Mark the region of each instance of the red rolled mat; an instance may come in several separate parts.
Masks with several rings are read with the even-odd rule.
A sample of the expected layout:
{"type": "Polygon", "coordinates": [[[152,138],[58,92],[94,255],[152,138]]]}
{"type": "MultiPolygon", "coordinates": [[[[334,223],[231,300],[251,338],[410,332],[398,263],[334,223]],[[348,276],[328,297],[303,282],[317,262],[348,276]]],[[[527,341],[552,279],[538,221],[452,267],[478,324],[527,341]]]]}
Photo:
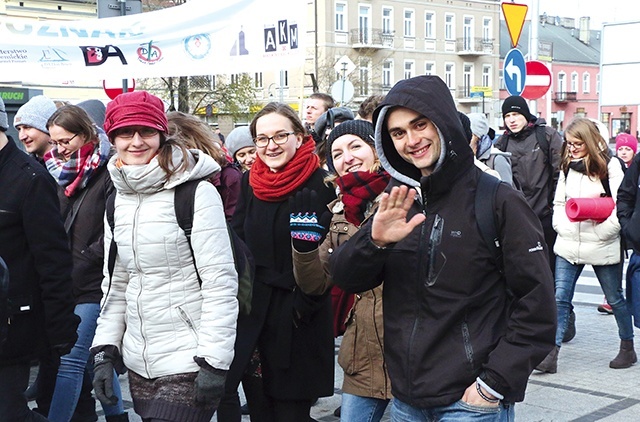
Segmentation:
{"type": "Polygon", "coordinates": [[[575,222],[591,219],[598,222],[602,222],[608,218],[615,206],[613,199],[610,197],[600,197],[596,198],[575,198],[569,199],[566,203],[566,213],[570,221],[575,222]]]}

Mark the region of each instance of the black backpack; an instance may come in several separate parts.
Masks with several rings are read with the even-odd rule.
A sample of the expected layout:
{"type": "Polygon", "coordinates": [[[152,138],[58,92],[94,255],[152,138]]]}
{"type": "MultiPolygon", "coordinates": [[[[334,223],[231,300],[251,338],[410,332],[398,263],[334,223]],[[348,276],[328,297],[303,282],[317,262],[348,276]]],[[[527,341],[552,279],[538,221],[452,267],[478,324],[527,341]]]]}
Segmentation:
{"type": "Polygon", "coordinates": [[[0,256],[0,352],[2,351],[5,341],[6,343],[8,329],[9,307],[8,291],[9,289],[9,270],[4,260],[0,256]]]}
{"type": "Polygon", "coordinates": [[[504,275],[504,266],[503,257],[498,229],[497,215],[495,211],[495,206],[497,190],[499,186],[502,182],[495,177],[483,171],[478,181],[475,199],[475,207],[476,219],[479,230],[483,239],[489,248],[500,273],[504,275]]]}
{"type": "MultiPolygon", "coordinates": [[[[248,247],[227,223],[227,228],[229,235],[236,271],[238,275],[238,291],[237,296],[240,312],[247,315],[251,312],[252,291],[255,272],[255,266],[252,254],[248,247]]],[[[191,252],[198,281],[201,286],[202,282],[199,274],[191,241],[191,234],[193,223],[195,194],[198,184],[203,181],[208,183],[205,179],[186,182],[177,186],[174,193],[174,208],[178,224],[185,234],[191,252]]],[[[108,262],[109,278],[109,291],[117,253],[117,245],[113,237],[114,227],[115,193],[107,199],[106,206],[107,219],[112,232],[112,239],[109,251],[108,262]]]]}

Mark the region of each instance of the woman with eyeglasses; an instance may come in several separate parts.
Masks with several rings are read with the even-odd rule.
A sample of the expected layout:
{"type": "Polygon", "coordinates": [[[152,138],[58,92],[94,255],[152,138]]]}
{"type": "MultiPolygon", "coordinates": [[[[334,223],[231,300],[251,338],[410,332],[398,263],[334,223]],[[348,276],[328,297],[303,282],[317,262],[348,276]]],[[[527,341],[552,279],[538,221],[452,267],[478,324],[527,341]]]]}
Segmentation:
{"type": "Polygon", "coordinates": [[[620,160],[610,155],[607,143],[594,122],[586,118],[577,118],[571,122],[564,132],[565,141],[562,151],[561,171],[555,194],[553,218],[553,226],[558,234],[554,249],[556,260],[555,280],[558,317],[555,348],[536,369],[550,373],[557,372],[558,354],[567,325],[576,283],[585,265],[591,265],[610,305],[613,310],[621,343],[618,355],[609,363],[609,367],[615,369],[628,368],[637,361],[633,343],[633,325],[622,288],[622,254],[619,222],[616,215],[615,204],[617,193],[624,176],[623,165],[620,160]],[[603,218],[597,218],[594,214],[575,215],[566,207],[568,200],[595,199],[599,201],[607,201],[606,197],[612,197],[611,211],[603,218]]]}
{"type": "Polygon", "coordinates": [[[115,248],[115,263],[111,276],[107,271],[102,286],[104,298],[92,349],[95,368],[94,387],[97,396],[107,401],[113,398],[110,387],[114,368],[120,373],[127,368],[134,410],[145,421],[210,421],[224,390],[226,373],[232,360],[238,310],[236,272],[221,198],[214,186],[207,182],[197,183],[193,206],[193,223],[190,242],[177,221],[174,201],[176,189],[183,184],[207,179],[221,169],[214,159],[199,150],[186,148],[183,142],[167,136],[169,130],[162,100],[142,90],[120,95],[106,106],[105,130],[117,153],[108,163],[108,170],[116,190],[113,215],[113,228],[105,231],[105,256],[111,247],[115,248]]]}
{"type": "MultiPolygon", "coordinates": [[[[83,109],[74,105],[66,105],[56,110],[48,120],[47,127],[54,147],[44,155],[44,161],[48,170],[58,182],[60,205],[73,256],[73,291],[76,302],[75,313],[82,319],[77,331],[78,340],[69,354],[61,357],[48,417],[49,421],[68,422],[74,417],[95,418],[95,401],[90,399],[77,408],[84,379],[90,384],[91,368],[87,365],[90,354],[89,349],[95,333],[102,295],[101,290],[104,248],[103,244],[104,230],[103,218],[106,200],[115,191],[107,170],[107,163],[114,152],[105,133],[95,125],[83,109]]],[[[102,406],[108,421],[127,421],[128,417],[124,411],[118,378],[113,376],[112,386],[116,400],[112,403],[101,401],[102,406]]]]}
{"type": "Polygon", "coordinates": [[[308,295],[296,286],[292,261],[292,232],[290,228],[290,201],[299,192],[305,189],[317,192],[315,202],[306,204],[306,220],[301,222],[297,232],[300,236],[321,237],[323,232],[317,217],[329,211],[325,206],[335,198],[334,190],[324,183],[325,171],[320,168],[313,139],[309,136],[297,114],[286,104],[270,103],[257,113],[249,127],[259,155],[249,172],[244,173],[241,195],[231,224],[252,251],[256,267],[251,314],[247,317],[239,317],[236,354],[229,379],[228,391],[236,388],[256,346],[260,354],[264,389],[269,411],[261,420],[288,422],[309,421],[311,405],[316,398],[333,395],[334,353],[330,298],[328,294],[308,295]]]}

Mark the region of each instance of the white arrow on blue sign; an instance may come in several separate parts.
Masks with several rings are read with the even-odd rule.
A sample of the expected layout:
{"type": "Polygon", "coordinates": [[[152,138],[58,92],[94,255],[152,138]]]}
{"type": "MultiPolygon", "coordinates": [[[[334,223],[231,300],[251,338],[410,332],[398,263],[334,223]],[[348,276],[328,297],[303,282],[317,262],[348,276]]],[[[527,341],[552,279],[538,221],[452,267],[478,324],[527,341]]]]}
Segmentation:
{"type": "Polygon", "coordinates": [[[510,95],[520,95],[525,88],[526,70],[525,60],[521,51],[517,49],[511,49],[507,54],[504,60],[503,69],[503,75],[506,88],[510,95]]]}

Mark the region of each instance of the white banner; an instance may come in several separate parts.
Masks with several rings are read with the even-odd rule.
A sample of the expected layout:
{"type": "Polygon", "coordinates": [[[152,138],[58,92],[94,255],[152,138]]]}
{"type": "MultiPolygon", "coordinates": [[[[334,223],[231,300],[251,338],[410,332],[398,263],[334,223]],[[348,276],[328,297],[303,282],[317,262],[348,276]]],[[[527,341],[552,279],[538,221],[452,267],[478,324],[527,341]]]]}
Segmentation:
{"type": "Polygon", "coordinates": [[[71,21],[0,20],[0,82],[51,80],[132,78],[224,74],[282,69],[304,65],[303,40],[306,34],[304,27],[306,2],[275,0],[191,0],[182,5],[158,11],[113,18],[71,21]]]}

